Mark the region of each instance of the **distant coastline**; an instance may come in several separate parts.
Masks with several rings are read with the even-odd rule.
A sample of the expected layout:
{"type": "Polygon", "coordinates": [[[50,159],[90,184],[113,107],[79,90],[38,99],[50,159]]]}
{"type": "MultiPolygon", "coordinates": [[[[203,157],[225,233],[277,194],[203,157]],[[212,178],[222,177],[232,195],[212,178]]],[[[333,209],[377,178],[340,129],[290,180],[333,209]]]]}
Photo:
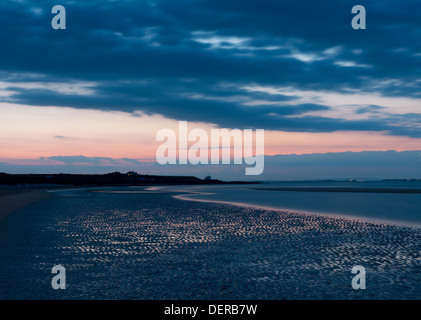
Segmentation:
{"type": "Polygon", "coordinates": [[[160,185],[205,185],[228,184],[258,184],[259,182],[232,181],[228,182],[216,179],[212,179],[209,177],[205,179],[200,179],[193,176],[171,176],[149,175],[144,175],[133,172],[124,173],[116,172],[105,174],[12,174],[0,173],[0,185],[7,186],[41,185],[58,186],[64,185],[69,186],[137,186],[160,185]]]}
{"type": "Polygon", "coordinates": [[[192,176],[165,176],[143,175],[131,172],[125,174],[117,172],[101,175],[95,174],[12,174],[0,173],[0,219],[30,204],[50,196],[48,189],[67,187],[97,187],[120,186],[120,187],[131,186],[176,185],[214,185],[237,184],[255,184],[255,182],[227,182],[208,178],[203,180],[192,176]]]}

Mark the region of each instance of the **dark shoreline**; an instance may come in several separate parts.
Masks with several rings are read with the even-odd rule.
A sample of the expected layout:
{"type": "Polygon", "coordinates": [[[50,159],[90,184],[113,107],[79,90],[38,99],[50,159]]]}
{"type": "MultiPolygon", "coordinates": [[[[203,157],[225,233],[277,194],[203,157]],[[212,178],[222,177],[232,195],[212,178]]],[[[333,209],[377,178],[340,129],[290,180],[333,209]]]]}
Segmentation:
{"type": "Polygon", "coordinates": [[[7,190],[0,190],[0,220],[4,218],[15,211],[23,208],[30,204],[50,196],[46,189],[41,188],[39,189],[35,189],[19,188],[17,189],[7,188],[7,190]]]}
{"type": "Polygon", "coordinates": [[[232,181],[230,182],[214,179],[202,179],[192,176],[171,176],[145,175],[133,173],[123,173],[116,172],[107,174],[10,174],[0,173],[0,186],[44,185],[49,186],[88,186],[92,187],[111,186],[139,186],[162,185],[202,185],[235,184],[258,184],[258,182],[232,181]]]}

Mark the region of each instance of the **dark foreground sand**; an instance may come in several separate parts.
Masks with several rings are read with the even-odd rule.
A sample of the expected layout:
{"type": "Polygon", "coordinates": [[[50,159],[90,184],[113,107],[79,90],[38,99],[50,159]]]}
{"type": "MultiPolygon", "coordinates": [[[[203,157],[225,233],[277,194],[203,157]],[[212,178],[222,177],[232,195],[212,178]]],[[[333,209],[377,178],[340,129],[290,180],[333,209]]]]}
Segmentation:
{"type": "Polygon", "coordinates": [[[49,196],[45,189],[18,188],[6,188],[2,187],[0,190],[0,219],[4,218],[7,215],[32,203],[49,196]]]}
{"type": "Polygon", "coordinates": [[[0,221],[0,298],[5,299],[315,299],[421,299],[421,230],[352,220],[239,207],[221,204],[201,203],[178,200],[165,193],[116,194],[104,192],[73,192],[42,200],[20,210],[0,221]],[[51,289],[51,268],[57,264],[65,265],[67,274],[67,290],[51,289]],[[352,290],[352,266],[363,265],[367,271],[367,290],[352,290]]]}

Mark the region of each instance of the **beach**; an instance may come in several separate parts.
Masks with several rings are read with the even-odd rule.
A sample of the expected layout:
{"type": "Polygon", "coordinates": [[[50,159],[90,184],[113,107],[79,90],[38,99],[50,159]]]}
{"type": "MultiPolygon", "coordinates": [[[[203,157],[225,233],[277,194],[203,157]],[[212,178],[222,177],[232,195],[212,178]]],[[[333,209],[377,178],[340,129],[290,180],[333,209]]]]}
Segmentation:
{"type": "Polygon", "coordinates": [[[24,188],[0,187],[0,220],[6,216],[11,213],[32,203],[47,197],[49,196],[45,188],[30,188],[26,187],[24,188]]]}
{"type": "Polygon", "coordinates": [[[0,298],[5,299],[268,299],[420,299],[421,261],[421,229],[307,214],[248,208],[225,204],[194,202],[176,199],[172,193],[120,188],[118,189],[62,191],[19,210],[0,221],[0,298]],[[67,290],[52,290],[51,285],[51,268],[59,263],[66,268],[67,290]],[[353,266],[365,266],[367,274],[367,290],[354,290],[351,285],[353,266]]]}

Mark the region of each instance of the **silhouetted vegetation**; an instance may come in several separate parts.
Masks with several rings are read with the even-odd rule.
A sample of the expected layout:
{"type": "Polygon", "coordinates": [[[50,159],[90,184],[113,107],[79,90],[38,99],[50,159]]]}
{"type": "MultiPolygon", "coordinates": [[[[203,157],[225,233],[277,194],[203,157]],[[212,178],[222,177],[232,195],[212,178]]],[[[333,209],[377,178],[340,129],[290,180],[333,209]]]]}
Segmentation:
{"type": "Polygon", "coordinates": [[[195,185],[208,184],[247,183],[245,182],[226,182],[219,180],[215,180],[207,179],[203,180],[192,176],[166,176],[142,175],[132,171],[126,173],[114,172],[102,175],[96,174],[10,174],[0,173],[0,185],[8,185],[12,186],[21,185],[52,185],[99,186],[132,185],[195,185]]]}

